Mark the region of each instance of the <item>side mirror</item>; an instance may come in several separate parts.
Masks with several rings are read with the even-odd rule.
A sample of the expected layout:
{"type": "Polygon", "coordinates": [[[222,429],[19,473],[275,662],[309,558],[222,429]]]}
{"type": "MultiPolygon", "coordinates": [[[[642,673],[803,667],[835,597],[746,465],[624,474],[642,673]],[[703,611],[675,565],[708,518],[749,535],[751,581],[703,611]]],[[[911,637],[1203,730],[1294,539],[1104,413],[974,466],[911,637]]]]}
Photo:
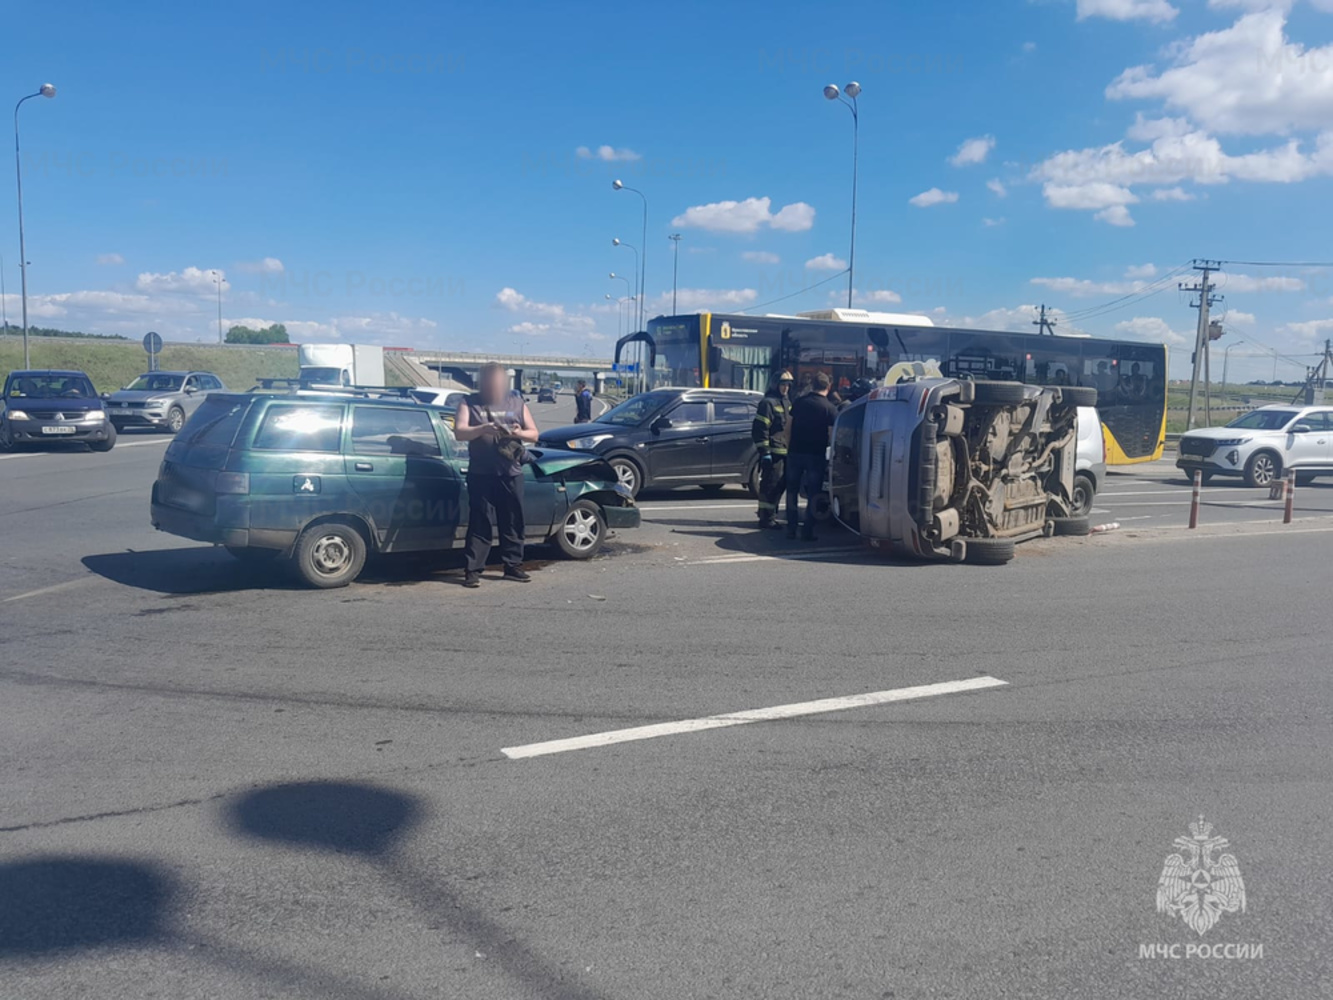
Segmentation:
{"type": "Polygon", "coordinates": [[[193,386],[186,386],[183,391],[188,395],[192,395],[196,393],[197,389],[193,386]]]}
{"type": "Polygon", "coordinates": [[[1299,423],[1291,428],[1291,433],[1298,434],[1304,434],[1311,433],[1312,429],[1310,425],[1303,423],[1299,423]]]}
{"type": "Polygon", "coordinates": [[[654,420],[651,426],[652,433],[659,433],[664,429],[670,428],[672,424],[668,416],[662,416],[654,420]]]}
{"type": "Polygon", "coordinates": [[[105,399],[109,399],[111,394],[105,391],[100,394],[100,398],[105,399]]]}

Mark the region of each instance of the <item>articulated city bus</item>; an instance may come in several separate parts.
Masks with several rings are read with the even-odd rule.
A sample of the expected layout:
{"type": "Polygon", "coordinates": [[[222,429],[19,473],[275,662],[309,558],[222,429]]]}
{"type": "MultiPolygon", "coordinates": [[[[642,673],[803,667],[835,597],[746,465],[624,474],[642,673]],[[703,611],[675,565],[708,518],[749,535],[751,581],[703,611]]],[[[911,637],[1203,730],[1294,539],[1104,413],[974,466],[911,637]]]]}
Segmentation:
{"type": "Polygon", "coordinates": [[[944,328],[921,316],[837,309],[791,317],[704,313],[653,319],[645,330],[622,338],[616,348],[616,361],[627,343],[646,343],[649,386],[725,387],[764,390],[775,373],[787,369],[797,377],[820,370],[832,376],[835,387],[846,389],[859,379],[895,378],[914,362],[937,367],[942,376],[1021,381],[1034,384],[1097,387],[1109,463],[1123,465],[1160,459],[1165,440],[1167,360],[1165,345],[1103,339],[944,328]]]}

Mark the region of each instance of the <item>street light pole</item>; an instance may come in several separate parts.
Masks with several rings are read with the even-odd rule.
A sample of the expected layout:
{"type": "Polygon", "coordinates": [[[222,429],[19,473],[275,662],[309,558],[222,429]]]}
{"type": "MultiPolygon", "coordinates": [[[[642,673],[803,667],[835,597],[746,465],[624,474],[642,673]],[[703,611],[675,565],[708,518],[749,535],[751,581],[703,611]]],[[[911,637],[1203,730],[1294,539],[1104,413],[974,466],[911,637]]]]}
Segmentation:
{"type": "Polygon", "coordinates": [[[224,339],[222,321],[222,286],[226,283],[226,279],[222,277],[218,271],[214,270],[210,272],[213,277],[217,290],[217,312],[218,342],[220,346],[224,344],[224,339]]]}
{"type": "Polygon", "coordinates": [[[677,303],[676,305],[677,291],[678,259],[679,243],[683,236],[679,233],[669,234],[668,238],[673,242],[673,279],[672,302],[672,315],[677,315],[677,303]]]}
{"type": "Polygon", "coordinates": [[[859,137],[859,118],[857,100],[862,88],[859,83],[854,81],[846,84],[841,94],[835,85],[827,85],[824,89],[824,95],[829,101],[838,100],[850,109],[853,120],[853,165],[849,265],[848,293],[847,302],[848,308],[852,308],[855,250],[857,188],[859,137]]]}
{"type": "Polygon", "coordinates": [[[56,91],[55,86],[46,82],[34,93],[20,99],[15,106],[14,119],[16,174],[18,202],[18,220],[20,251],[22,313],[23,332],[24,368],[31,368],[29,349],[27,307],[26,270],[27,263],[24,236],[21,163],[18,116],[20,107],[27,101],[36,97],[54,98],[56,91]]]}
{"type": "Polygon", "coordinates": [[[642,243],[643,253],[640,259],[639,280],[639,308],[637,328],[640,332],[644,329],[644,315],[646,307],[645,295],[646,287],[646,256],[648,205],[646,197],[641,191],[625,185],[618,179],[613,181],[613,189],[630,191],[639,195],[643,203],[642,243]]]}
{"type": "Polygon", "coordinates": [[[1227,374],[1229,358],[1229,351],[1241,341],[1236,341],[1226,347],[1224,351],[1224,362],[1222,376],[1222,390],[1225,394],[1227,390],[1227,374]]]}

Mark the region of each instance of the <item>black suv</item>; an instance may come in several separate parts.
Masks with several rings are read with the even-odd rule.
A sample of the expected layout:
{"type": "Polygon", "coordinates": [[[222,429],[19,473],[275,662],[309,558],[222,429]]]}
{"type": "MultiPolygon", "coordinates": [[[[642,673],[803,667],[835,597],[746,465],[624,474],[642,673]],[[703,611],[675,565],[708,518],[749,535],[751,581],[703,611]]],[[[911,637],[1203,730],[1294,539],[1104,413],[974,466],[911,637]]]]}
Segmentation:
{"type": "Polygon", "coordinates": [[[733,389],[663,388],[634,396],[590,422],[541,432],[542,446],[592,452],[606,459],[616,472],[620,482],[637,495],[644,487],[717,486],[735,483],[747,486],[753,493],[757,488],[757,454],[751,438],[751,428],[761,393],[733,389]]]}

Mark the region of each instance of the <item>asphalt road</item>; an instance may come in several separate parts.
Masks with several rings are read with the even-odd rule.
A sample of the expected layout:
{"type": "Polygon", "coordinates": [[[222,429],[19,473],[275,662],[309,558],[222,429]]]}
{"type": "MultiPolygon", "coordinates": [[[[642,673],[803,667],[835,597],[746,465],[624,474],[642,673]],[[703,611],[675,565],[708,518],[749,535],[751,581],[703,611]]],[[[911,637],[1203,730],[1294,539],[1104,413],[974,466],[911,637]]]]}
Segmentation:
{"type": "MultiPolygon", "coordinates": [[[[1200,530],[1186,531],[1188,489],[1164,466],[1115,474],[1097,504],[1121,529],[1089,538],[1029,542],[1007,568],[897,563],[869,557],[833,528],[805,547],[753,529],[753,505],[737,492],[676,491],[642,498],[647,524],[589,564],[558,562],[534,550],[535,582],[462,590],[451,559],[384,561],[350,589],[322,593],[149,528],[146,496],[164,441],[129,436],[108,456],[71,451],[0,459],[0,996],[8,998],[570,998],[1323,997],[1333,991],[1333,835],[1329,831],[1333,700],[1327,657],[1331,488],[1301,490],[1298,523],[1283,527],[1257,491],[1210,488],[1200,530]],[[1201,812],[1229,842],[1245,883],[1247,905],[1201,935],[1154,907],[1162,863],[1201,812]],[[850,702],[719,719],[717,715],[872,694],[850,702]],[[535,757],[545,743],[637,729],[535,757]]],[[[536,412],[547,424],[567,419],[565,400],[536,412]]]]}

